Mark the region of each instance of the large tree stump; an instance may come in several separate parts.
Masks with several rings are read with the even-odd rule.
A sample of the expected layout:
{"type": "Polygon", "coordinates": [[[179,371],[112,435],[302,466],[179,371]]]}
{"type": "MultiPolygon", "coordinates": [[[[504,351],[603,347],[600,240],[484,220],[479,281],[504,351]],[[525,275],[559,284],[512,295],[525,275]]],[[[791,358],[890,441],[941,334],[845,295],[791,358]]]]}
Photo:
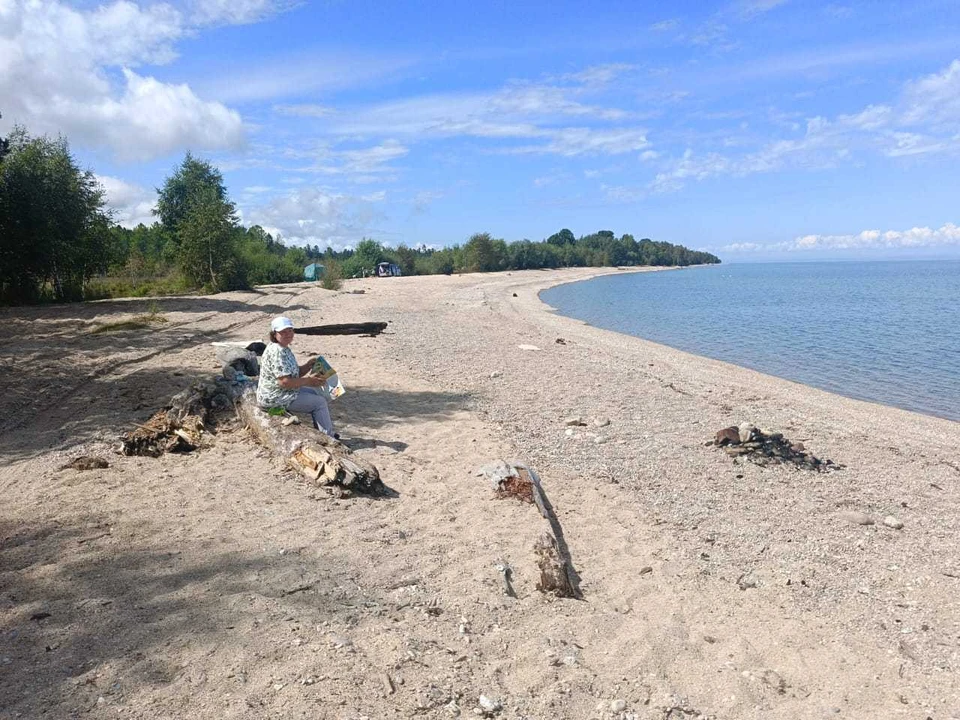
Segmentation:
{"type": "Polygon", "coordinates": [[[238,414],[246,425],[268,449],[286,460],[295,469],[316,485],[327,487],[340,494],[358,493],[369,494],[379,494],[385,489],[375,466],[351,455],[350,449],[336,440],[310,427],[298,424],[284,425],[280,418],[269,415],[257,405],[255,391],[248,389],[241,396],[237,404],[238,414]]]}

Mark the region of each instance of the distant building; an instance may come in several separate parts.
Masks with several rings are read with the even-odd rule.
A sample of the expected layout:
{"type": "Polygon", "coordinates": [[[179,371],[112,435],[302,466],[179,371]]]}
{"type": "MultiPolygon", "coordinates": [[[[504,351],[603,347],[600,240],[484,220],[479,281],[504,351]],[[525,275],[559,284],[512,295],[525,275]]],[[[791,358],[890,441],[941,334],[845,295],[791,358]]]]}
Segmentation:
{"type": "Polygon", "coordinates": [[[312,263],[304,267],[304,280],[315,281],[322,279],[325,269],[323,265],[316,263],[312,263]]]}
{"type": "Polygon", "coordinates": [[[402,274],[399,266],[393,263],[386,262],[382,262],[377,265],[376,271],[377,277],[382,277],[401,276],[402,274]]]}

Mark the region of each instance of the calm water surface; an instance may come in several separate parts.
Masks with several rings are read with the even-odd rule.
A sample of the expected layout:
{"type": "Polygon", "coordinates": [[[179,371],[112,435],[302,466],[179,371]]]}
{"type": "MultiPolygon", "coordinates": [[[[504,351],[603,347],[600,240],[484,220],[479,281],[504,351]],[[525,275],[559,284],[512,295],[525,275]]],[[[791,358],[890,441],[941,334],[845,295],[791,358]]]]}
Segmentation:
{"type": "Polygon", "coordinates": [[[960,421],[960,260],[943,261],[797,263],[724,265],[663,272],[614,275],[544,290],[540,297],[563,314],[599,326],[852,397],[960,421]]]}

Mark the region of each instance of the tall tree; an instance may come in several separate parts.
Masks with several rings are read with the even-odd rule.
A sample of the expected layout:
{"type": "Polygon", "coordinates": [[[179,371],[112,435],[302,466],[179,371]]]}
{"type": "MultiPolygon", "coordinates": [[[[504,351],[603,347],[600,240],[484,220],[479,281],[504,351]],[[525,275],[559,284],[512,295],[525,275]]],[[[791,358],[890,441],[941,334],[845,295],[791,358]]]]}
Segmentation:
{"type": "Polygon", "coordinates": [[[245,286],[234,241],[237,225],[233,205],[218,194],[213,187],[199,189],[190,200],[185,214],[177,223],[177,236],[179,241],[178,258],[181,270],[192,283],[216,292],[245,286]]]}
{"type": "Polygon", "coordinates": [[[173,233],[177,232],[180,224],[186,217],[190,211],[192,204],[202,197],[209,203],[211,192],[217,201],[229,203],[222,175],[219,170],[206,161],[195,158],[188,152],[182,162],[158,190],[158,200],[155,212],[165,229],[173,233]]]}
{"type": "Polygon", "coordinates": [[[46,286],[56,301],[80,299],[87,279],[108,265],[109,218],[104,210],[104,192],[93,173],[80,170],[71,154],[66,139],[31,138],[24,128],[16,126],[8,140],[9,150],[0,162],[0,297],[9,302],[28,302],[37,300],[46,286]]]}

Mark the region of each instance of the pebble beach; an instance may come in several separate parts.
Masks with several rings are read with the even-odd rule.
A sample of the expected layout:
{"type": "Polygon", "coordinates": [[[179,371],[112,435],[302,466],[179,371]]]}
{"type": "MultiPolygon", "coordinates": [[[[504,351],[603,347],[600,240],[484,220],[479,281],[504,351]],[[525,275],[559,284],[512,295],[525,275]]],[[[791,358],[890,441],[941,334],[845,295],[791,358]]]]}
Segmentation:
{"type": "Polygon", "coordinates": [[[91,333],[96,327],[144,312],[144,300],[3,311],[3,354],[12,380],[0,403],[0,486],[7,501],[0,513],[0,656],[0,717],[290,717],[359,718],[483,716],[509,718],[960,718],[960,559],[960,424],[843,397],[563,318],[538,299],[542,289],[622,269],[583,269],[351,280],[339,292],[304,283],[201,298],[161,298],[153,302],[165,320],[144,333],[91,333]],[[209,342],[263,339],[270,318],[282,313],[299,325],[387,320],[389,329],[378,338],[298,336],[292,347],[300,358],[320,351],[336,368],[348,391],[332,407],[344,444],[379,468],[391,497],[338,499],[303,482],[235,425],[223,424],[201,452],[157,458],[118,457],[115,438],[193,380],[219,371],[209,342]],[[563,529],[584,599],[560,600],[539,592],[533,547],[539,523],[532,507],[495,497],[476,470],[503,457],[535,467],[563,529]],[[833,466],[826,473],[787,463],[759,464],[715,444],[717,431],[747,424],[782,437],[833,466]],[[111,466],[84,472],[60,468],[77,455],[102,455],[111,466]],[[503,595],[496,566],[511,565],[517,598],[503,595]]]}

